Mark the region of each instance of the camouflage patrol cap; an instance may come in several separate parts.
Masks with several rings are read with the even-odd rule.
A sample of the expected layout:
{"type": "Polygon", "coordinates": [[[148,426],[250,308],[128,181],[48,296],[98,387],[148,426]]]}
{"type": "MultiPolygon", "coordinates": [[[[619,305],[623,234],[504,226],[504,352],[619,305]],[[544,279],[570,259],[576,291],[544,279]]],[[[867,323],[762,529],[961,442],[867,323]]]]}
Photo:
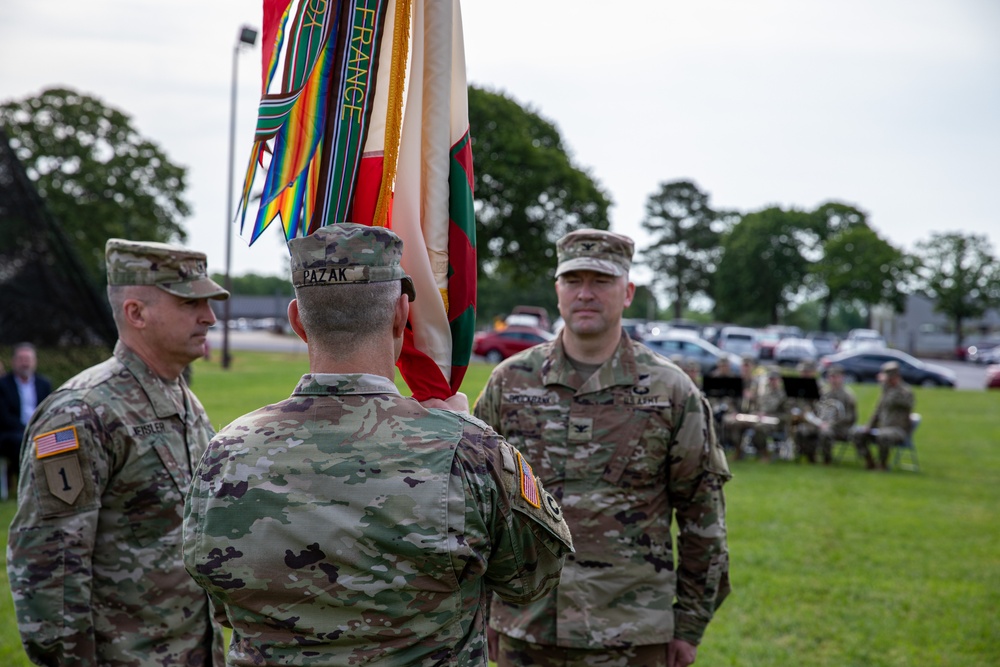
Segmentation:
{"type": "Polygon", "coordinates": [[[881,372],[887,375],[898,375],[900,371],[900,367],[897,361],[890,361],[883,364],[880,368],[880,372],[881,372]]]}
{"type": "Polygon", "coordinates": [[[173,295],[183,298],[207,298],[222,300],[229,298],[230,293],[207,276],[207,256],[203,253],[182,247],[156,242],[141,242],[112,238],[106,242],[106,259],[108,284],[113,286],[124,285],[144,285],[155,286],[173,295]]]}
{"type": "Polygon", "coordinates": [[[344,222],[323,227],[307,236],[288,240],[293,285],[297,288],[316,286],[385,282],[401,280],[403,293],[412,301],[416,298],[412,279],[406,274],[400,264],[403,250],[403,241],[388,228],[344,222]]]}
{"type": "Polygon", "coordinates": [[[583,229],[568,233],[557,241],[557,253],[558,263],[555,275],[558,277],[566,272],[578,270],[588,270],[615,276],[624,276],[628,274],[632,261],[634,242],[629,237],[598,229],[583,229]]]}

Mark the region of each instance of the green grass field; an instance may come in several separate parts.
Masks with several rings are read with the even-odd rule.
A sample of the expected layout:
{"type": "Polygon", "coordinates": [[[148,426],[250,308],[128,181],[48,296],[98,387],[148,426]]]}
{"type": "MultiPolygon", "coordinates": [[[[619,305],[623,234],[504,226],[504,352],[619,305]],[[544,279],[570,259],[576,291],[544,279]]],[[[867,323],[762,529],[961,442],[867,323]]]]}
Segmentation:
{"type": "MultiPolygon", "coordinates": [[[[924,418],[915,438],[922,472],[867,473],[851,456],[831,467],[778,462],[767,465],[751,460],[733,463],[734,479],[727,487],[733,593],[718,613],[699,652],[698,665],[755,667],[992,666],[1000,664],[1000,392],[915,389],[917,408],[924,418]]],[[[307,365],[303,356],[238,352],[230,372],[199,361],[192,383],[217,428],[252,408],[286,397],[307,365]]],[[[9,594],[0,599],[0,631],[0,666],[29,665],[20,648],[9,594]]],[[[478,363],[471,368],[462,390],[475,399],[491,368],[478,363]]],[[[876,387],[856,386],[861,416],[866,419],[876,401],[876,387]]],[[[0,522],[5,534],[14,510],[13,500],[0,504],[0,522]]]]}

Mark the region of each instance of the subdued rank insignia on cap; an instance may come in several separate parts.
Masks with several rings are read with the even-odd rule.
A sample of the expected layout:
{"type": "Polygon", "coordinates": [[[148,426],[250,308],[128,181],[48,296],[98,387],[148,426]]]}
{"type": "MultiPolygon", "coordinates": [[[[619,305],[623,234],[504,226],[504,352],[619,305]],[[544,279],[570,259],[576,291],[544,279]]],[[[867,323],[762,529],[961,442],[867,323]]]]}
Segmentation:
{"type": "Polygon", "coordinates": [[[522,497],[533,507],[538,508],[541,506],[536,480],[530,465],[518,451],[518,461],[520,473],[520,489],[522,497]]]}
{"type": "Polygon", "coordinates": [[[79,449],[79,444],[75,426],[68,426],[63,428],[48,432],[35,437],[34,440],[36,451],[36,458],[41,459],[58,454],[79,449]]]}

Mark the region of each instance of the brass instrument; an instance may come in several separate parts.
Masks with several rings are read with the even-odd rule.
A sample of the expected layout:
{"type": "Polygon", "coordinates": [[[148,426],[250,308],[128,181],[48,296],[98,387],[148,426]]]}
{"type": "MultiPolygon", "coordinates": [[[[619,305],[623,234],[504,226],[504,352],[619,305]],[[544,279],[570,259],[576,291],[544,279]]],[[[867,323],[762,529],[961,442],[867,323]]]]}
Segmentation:
{"type": "Polygon", "coordinates": [[[842,403],[836,399],[824,398],[815,403],[816,413],[811,410],[804,412],[797,408],[793,408],[791,412],[792,416],[792,423],[798,423],[804,421],[814,426],[822,432],[828,433],[833,425],[844,413],[844,408],[842,403]]]}
{"type": "Polygon", "coordinates": [[[742,413],[734,414],[734,420],[738,422],[752,424],[760,424],[776,426],[780,424],[780,419],[776,417],[742,413]]]}

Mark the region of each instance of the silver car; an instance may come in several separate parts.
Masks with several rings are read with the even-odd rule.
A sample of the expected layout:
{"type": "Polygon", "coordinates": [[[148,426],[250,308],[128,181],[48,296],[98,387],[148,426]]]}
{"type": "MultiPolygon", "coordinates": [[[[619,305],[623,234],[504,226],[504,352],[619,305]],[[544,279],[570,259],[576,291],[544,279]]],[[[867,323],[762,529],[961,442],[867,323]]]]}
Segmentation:
{"type": "Polygon", "coordinates": [[[778,342],[774,350],[774,361],[780,365],[796,365],[802,362],[816,362],[819,357],[817,350],[813,342],[807,339],[799,338],[785,338],[778,342]]]}
{"type": "Polygon", "coordinates": [[[692,334],[674,331],[645,338],[643,343],[656,352],[668,358],[679,356],[684,359],[692,359],[698,362],[703,376],[708,375],[717,368],[719,358],[725,358],[729,360],[732,374],[737,376],[740,372],[741,358],[737,355],[727,352],[692,334]]]}

